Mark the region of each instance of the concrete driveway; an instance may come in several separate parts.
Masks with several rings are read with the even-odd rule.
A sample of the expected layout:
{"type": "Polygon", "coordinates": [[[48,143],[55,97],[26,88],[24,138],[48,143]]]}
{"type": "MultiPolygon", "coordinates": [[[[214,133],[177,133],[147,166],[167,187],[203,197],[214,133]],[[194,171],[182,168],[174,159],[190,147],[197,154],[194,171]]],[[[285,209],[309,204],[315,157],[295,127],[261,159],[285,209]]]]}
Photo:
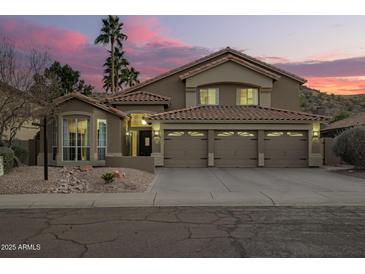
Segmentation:
{"type": "Polygon", "coordinates": [[[169,197],[169,205],[176,199],[179,205],[179,199],[184,200],[191,198],[193,200],[205,200],[210,199],[215,201],[244,203],[246,204],[297,205],[303,204],[307,205],[346,204],[361,204],[365,203],[365,180],[358,178],[337,174],[324,168],[162,168],[157,170],[157,177],[151,191],[157,193],[157,203],[160,199],[165,200],[169,197]]]}

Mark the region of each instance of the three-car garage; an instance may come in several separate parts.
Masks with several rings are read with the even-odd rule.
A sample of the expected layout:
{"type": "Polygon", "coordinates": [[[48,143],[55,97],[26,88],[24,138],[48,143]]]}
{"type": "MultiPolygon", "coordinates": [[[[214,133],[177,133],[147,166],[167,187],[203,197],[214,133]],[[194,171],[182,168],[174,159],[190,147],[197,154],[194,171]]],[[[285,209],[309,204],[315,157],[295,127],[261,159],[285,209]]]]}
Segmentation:
{"type": "MultiPolygon", "coordinates": [[[[209,141],[208,130],[165,130],[164,135],[164,167],[208,167],[208,150],[214,154],[214,167],[259,167],[259,135],[258,130],[214,130],[210,141],[211,145],[210,151],[208,149],[209,141]]],[[[269,131],[263,131],[262,150],[264,157],[264,167],[308,167],[308,131],[273,130],[269,131]]]]}

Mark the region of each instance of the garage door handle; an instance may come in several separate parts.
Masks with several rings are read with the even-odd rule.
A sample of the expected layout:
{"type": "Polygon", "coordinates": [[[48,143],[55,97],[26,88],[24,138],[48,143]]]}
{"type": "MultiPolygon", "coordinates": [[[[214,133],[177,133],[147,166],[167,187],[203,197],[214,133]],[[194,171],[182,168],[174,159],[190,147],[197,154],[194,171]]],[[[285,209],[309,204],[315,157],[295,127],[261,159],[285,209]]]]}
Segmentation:
{"type": "Polygon", "coordinates": [[[222,140],[220,138],[216,138],[213,140],[222,140]]]}
{"type": "Polygon", "coordinates": [[[265,141],[271,140],[272,139],[268,139],[264,138],[265,141]]]}
{"type": "Polygon", "coordinates": [[[300,158],[300,160],[307,160],[307,158],[300,158]]]}
{"type": "Polygon", "coordinates": [[[167,160],[168,159],[172,159],[167,157],[166,157],[163,159],[167,160]]]}
{"type": "Polygon", "coordinates": [[[257,138],[252,138],[254,139],[249,139],[252,140],[257,140],[257,138]]]}
{"type": "Polygon", "coordinates": [[[271,160],[271,158],[264,158],[264,160],[271,160]]]}
{"type": "Polygon", "coordinates": [[[250,158],[250,160],[257,160],[257,158],[250,158]]]}
{"type": "Polygon", "coordinates": [[[205,157],[205,158],[201,158],[199,159],[206,160],[209,158],[205,157]]]}
{"type": "Polygon", "coordinates": [[[214,160],[220,160],[222,158],[214,158],[214,160]]]}

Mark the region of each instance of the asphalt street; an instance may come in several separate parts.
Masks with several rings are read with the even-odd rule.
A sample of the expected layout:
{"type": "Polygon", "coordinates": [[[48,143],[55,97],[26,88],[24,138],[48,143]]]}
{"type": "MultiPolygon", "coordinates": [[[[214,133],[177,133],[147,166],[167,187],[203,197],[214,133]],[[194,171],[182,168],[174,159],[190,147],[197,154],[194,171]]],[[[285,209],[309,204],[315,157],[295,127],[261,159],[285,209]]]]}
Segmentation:
{"type": "Polygon", "coordinates": [[[0,210],[0,240],[1,246],[0,257],[365,257],[365,207],[161,207],[140,207],[138,208],[101,208],[79,209],[16,209],[0,210]]]}

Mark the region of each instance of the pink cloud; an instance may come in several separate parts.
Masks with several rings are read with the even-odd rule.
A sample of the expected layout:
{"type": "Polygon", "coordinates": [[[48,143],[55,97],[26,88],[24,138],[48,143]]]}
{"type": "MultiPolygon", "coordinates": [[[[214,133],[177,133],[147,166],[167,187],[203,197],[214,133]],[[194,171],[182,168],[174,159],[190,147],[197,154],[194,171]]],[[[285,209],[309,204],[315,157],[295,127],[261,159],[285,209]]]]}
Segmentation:
{"type": "MultiPolygon", "coordinates": [[[[103,47],[88,43],[88,37],[84,34],[76,31],[72,31],[51,26],[42,26],[26,20],[10,18],[0,18],[0,36],[5,36],[14,42],[18,50],[26,52],[33,48],[46,49],[52,58],[64,64],[68,64],[81,72],[81,77],[93,85],[99,90],[102,90],[103,63],[107,54],[103,47]]],[[[190,46],[175,38],[171,38],[168,34],[168,30],[162,27],[157,18],[153,17],[132,16],[126,18],[125,25],[125,32],[129,38],[125,44],[125,48],[126,54],[132,66],[141,72],[141,80],[152,77],[184,64],[209,53],[208,49],[190,46]]]]}
{"type": "Polygon", "coordinates": [[[170,38],[167,33],[168,31],[167,29],[162,27],[158,19],[159,18],[148,16],[150,17],[138,16],[131,16],[126,19],[124,25],[125,31],[128,36],[128,42],[134,44],[141,45],[149,43],[163,43],[167,44],[171,46],[182,46],[184,43],[178,39],[170,38]]]}
{"type": "Polygon", "coordinates": [[[353,76],[355,77],[307,77],[308,82],[307,85],[313,88],[321,90],[323,92],[338,94],[361,94],[365,93],[365,77],[359,77],[353,76]]]}

